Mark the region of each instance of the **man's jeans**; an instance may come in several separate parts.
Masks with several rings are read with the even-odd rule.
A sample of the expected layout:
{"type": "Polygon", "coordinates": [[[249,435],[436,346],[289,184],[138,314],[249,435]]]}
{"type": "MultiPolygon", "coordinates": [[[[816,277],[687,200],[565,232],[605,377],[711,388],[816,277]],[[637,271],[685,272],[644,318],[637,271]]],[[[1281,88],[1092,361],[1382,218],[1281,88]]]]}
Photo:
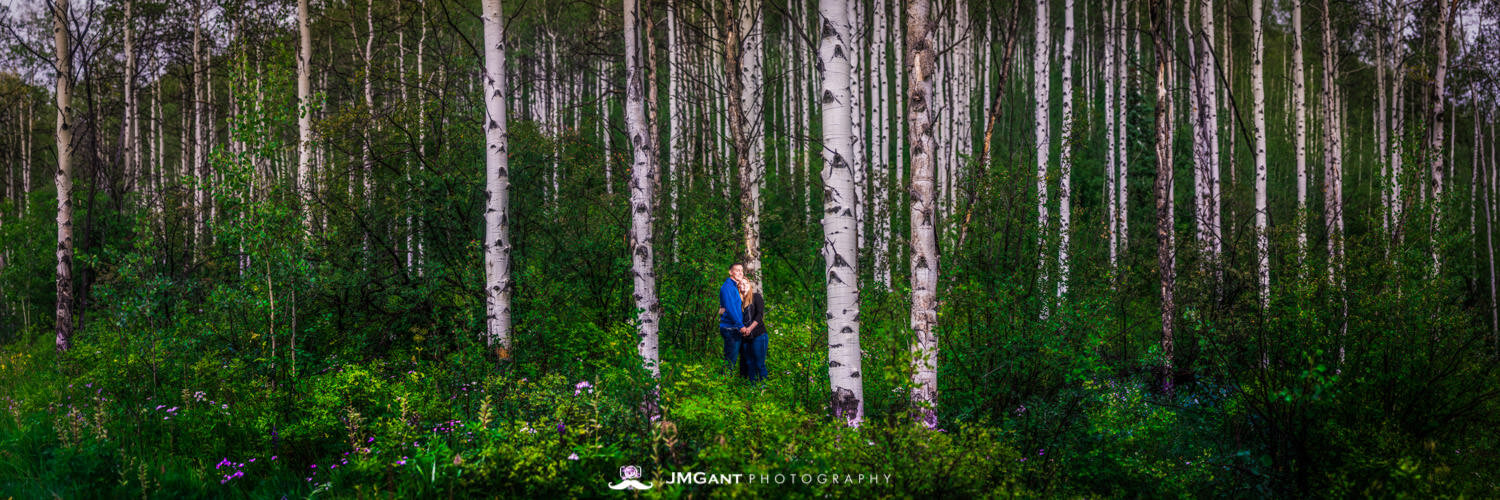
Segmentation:
{"type": "Polygon", "coordinates": [[[724,359],[728,362],[731,369],[738,369],[739,361],[739,357],[743,348],[743,344],[745,340],[740,332],[736,329],[732,329],[720,328],[720,332],[724,342],[724,359]]]}

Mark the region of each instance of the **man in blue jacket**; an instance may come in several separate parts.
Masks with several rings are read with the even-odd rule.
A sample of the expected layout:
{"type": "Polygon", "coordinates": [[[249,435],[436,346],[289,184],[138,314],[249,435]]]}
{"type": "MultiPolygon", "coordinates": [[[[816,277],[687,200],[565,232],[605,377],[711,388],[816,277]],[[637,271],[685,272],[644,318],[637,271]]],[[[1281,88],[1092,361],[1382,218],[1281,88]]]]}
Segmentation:
{"type": "Polygon", "coordinates": [[[740,296],[737,281],[744,279],[744,270],[742,265],[734,262],[729,269],[729,275],[720,287],[719,298],[721,309],[719,329],[724,341],[724,357],[732,369],[737,363],[743,339],[744,322],[742,302],[740,296]]]}

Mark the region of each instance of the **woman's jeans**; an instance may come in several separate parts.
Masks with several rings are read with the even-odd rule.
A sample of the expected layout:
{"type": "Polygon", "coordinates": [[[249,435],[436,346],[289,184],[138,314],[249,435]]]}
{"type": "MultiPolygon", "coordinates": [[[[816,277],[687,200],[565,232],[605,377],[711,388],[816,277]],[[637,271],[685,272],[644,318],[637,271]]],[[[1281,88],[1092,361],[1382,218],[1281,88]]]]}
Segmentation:
{"type": "Polygon", "coordinates": [[[741,366],[741,375],[746,377],[753,381],[763,380],[767,376],[766,361],[768,342],[768,335],[763,334],[750,339],[742,339],[742,356],[744,360],[741,366]]]}

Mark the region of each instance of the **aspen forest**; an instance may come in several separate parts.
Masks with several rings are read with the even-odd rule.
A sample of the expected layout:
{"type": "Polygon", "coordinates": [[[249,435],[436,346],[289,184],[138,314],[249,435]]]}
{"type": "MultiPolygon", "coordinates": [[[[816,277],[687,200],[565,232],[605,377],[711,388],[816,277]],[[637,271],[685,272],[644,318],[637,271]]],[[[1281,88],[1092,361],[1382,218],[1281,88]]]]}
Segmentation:
{"type": "Polygon", "coordinates": [[[1464,0],[0,0],[0,405],[0,498],[545,498],[646,497],[850,498],[1500,497],[1500,236],[1500,1],[1464,0]],[[725,320],[749,333],[754,309],[765,378],[731,360],[725,320]]]}

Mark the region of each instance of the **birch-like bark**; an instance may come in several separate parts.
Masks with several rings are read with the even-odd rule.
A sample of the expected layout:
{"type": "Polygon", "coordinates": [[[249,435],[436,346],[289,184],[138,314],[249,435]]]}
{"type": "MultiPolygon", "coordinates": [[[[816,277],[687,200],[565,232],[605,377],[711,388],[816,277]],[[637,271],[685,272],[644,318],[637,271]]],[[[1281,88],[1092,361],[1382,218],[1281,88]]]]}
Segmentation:
{"type": "Polygon", "coordinates": [[[935,23],[931,17],[932,0],[910,0],[906,7],[906,59],[912,63],[907,69],[909,108],[907,116],[910,131],[911,175],[911,199],[909,217],[911,236],[910,268],[912,295],[910,322],[913,333],[911,348],[913,368],[911,401],[914,418],[931,429],[937,428],[937,372],[938,339],[935,332],[937,324],[937,283],[939,264],[935,223],[934,156],[936,141],[930,104],[936,52],[932,35],[935,23]]]}
{"type": "MultiPolygon", "coordinates": [[[[656,289],[652,235],[653,220],[651,208],[655,194],[654,173],[657,168],[657,156],[652,125],[647,110],[644,26],[651,20],[643,19],[639,0],[625,0],[623,4],[626,71],[626,122],[633,153],[630,184],[631,227],[628,239],[631,254],[638,341],[637,346],[645,369],[654,377],[659,377],[658,354],[658,320],[660,313],[656,289]]],[[[656,416],[655,406],[649,406],[646,413],[656,416]]]]}
{"type": "Polygon", "coordinates": [[[852,31],[855,27],[850,17],[852,0],[819,0],[819,12],[822,29],[819,56],[821,74],[824,204],[823,234],[824,240],[823,255],[826,267],[827,317],[831,408],[835,416],[856,427],[862,422],[864,407],[859,336],[859,297],[855,205],[857,185],[854,181],[857,130],[852,125],[852,87],[850,73],[855,58],[852,31]]]}
{"type": "Polygon", "coordinates": [[[1262,309],[1269,308],[1270,294],[1269,223],[1267,204],[1267,157],[1265,121],[1266,108],[1264,86],[1264,23],[1263,0],[1251,0],[1252,60],[1251,76],[1253,114],[1252,123],[1254,138],[1254,165],[1255,169],[1254,188],[1257,271],[1258,290],[1262,309]]]}
{"type": "Polygon", "coordinates": [[[208,233],[206,216],[208,202],[206,188],[209,181],[209,174],[206,156],[208,148],[207,134],[205,82],[207,75],[203,68],[202,35],[203,0],[195,0],[193,8],[194,21],[193,28],[193,125],[194,143],[192,165],[192,171],[196,172],[194,185],[193,234],[194,245],[200,255],[207,252],[202,247],[208,239],[208,233]]]}
{"type": "MultiPolygon", "coordinates": [[[[667,174],[670,184],[669,212],[671,218],[672,261],[678,262],[680,243],[680,216],[678,208],[678,196],[683,184],[679,176],[679,168],[686,169],[685,163],[687,156],[683,126],[686,98],[683,94],[682,83],[685,79],[685,70],[683,38],[680,25],[682,21],[677,0],[667,0],[667,24],[669,77],[668,86],[668,131],[669,149],[667,157],[667,174]]],[[[612,177],[612,172],[606,172],[607,178],[612,177]]]]}
{"type": "Polygon", "coordinates": [[[70,348],[73,328],[73,297],[72,274],[73,242],[72,178],[73,124],[71,104],[72,80],[71,34],[68,22],[70,15],[69,0],[56,0],[53,4],[53,29],[57,75],[55,96],[57,113],[56,124],[56,146],[57,168],[55,180],[57,192],[56,301],[55,328],[55,346],[60,353],[70,348]]]}
{"type": "Polygon", "coordinates": [[[726,10],[733,10],[733,19],[726,13],[726,31],[726,68],[733,73],[725,75],[730,84],[729,97],[731,129],[734,139],[738,167],[746,277],[754,282],[761,289],[760,239],[761,191],[765,173],[763,97],[764,93],[762,72],[764,36],[761,0],[737,0],[726,5],[726,10]]]}
{"type": "Polygon", "coordinates": [[[885,0],[874,0],[874,34],[872,38],[868,64],[871,74],[869,86],[869,93],[872,106],[870,163],[872,176],[870,201],[874,227],[872,231],[872,269],[875,281],[882,284],[886,290],[891,290],[891,265],[889,257],[889,241],[890,225],[888,177],[889,123],[889,93],[886,60],[889,35],[885,0]]]}
{"type": "Polygon", "coordinates": [[[1451,0],[1438,0],[1439,14],[1438,24],[1437,57],[1431,107],[1431,121],[1433,128],[1427,150],[1431,165],[1432,217],[1429,235],[1429,241],[1432,264],[1431,274],[1436,277],[1441,269],[1440,249],[1437,236],[1442,230],[1444,195],[1444,173],[1445,124],[1443,118],[1446,108],[1446,82],[1448,67],[1448,47],[1451,25],[1453,17],[1451,0]]]}
{"type": "Polygon", "coordinates": [[[497,349],[498,359],[509,360],[512,346],[510,301],[511,297],[509,214],[508,124],[507,119],[506,44],[504,25],[505,21],[500,0],[484,0],[482,4],[485,70],[483,84],[486,113],[484,127],[486,142],[486,192],[484,255],[487,335],[487,344],[497,349]]]}
{"type": "Polygon", "coordinates": [[[1070,270],[1069,260],[1071,223],[1071,193],[1073,98],[1073,75],[1072,71],[1074,36],[1074,0],[1064,0],[1064,27],[1062,51],[1062,119],[1061,123],[1058,216],[1058,278],[1057,292],[1058,306],[1062,307],[1062,301],[1067,293],[1070,270]]]}
{"type": "MultiPolygon", "coordinates": [[[[1035,181],[1037,202],[1037,222],[1038,286],[1043,290],[1049,285],[1047,236],[1049,232],[1048,217],[1048,169],[1050,146],[1049,100],[1050,96],[1050,64],[1049,5],[1047,0],[1036,0],[1035,5],[1033,75],[1034,119],[1036,175],[1035,181]]],[[[1044,299],[1040,312],[1041,319],[1047,319],[1051,310],[1044,299]]],[[[965,109],[956,108],[954,113],[963,113],[965,109]]]]}
{"type": "MultiPolygon", "coordinates": [[[[374,114],[374,96],[372,82],[373,41],[374,37],[373,18],[374,0],[367,0],[366,21],[367,29],[363,47],[363,90],[366,125],[360,128],[362,135],[361,148],[363,192],[363,198],[361,206],[367,210],[373,210],[374,191],[373,180],[374,161],[371,150],[372,146],[372,130],[376,125],[374,114]]],[[[363,241],[364,253],[368,256],[371,251],[371,237],[369,229],[364,229],[363,241]]]]}
{"type": "MultiPolygon", "coordinates": [[[[417,95],[417,118],[418,122],[417,155],[418,187],[419,191],[425,192],[426,140],[426,116],[427,112],[426,95],[425,48],[428,28],[425,4],[425,0],[419,0],[419,16],[420,28],[416,51],[416,80],[419,84],[417,95]]],[[[416,269],[418,276],[422,276],[426,269],[424,228],[425,224],[425,207],[419,203],[418,216],[413,228],[415,236],[416,269]]],[[[514,93],[509,90],[509,80],[507,80],[507,97],[514,101],[514,93]]],[[[510,69],[507,64],[507,75],[510,69]]]]}
{"type": "Polygon", "coordinates": [[[297,18],[299,33],[299,49],[297,54],[298,130],[298,154],[297,191],[300,197],[303,212],[302,217],[305,232],[310,235],[312,230],[312,176],[311,172],[312,158],[312,137],[311,122],[313,105],[311,100],[310,63],[312,48],[310,24],[309,0],[297,0],[297,18]]]}
{"type": "Polygon", "coordinates": [[[1389,115],[1391,132],[1389,137],[1391,174],[1390,196],[1392,201],[1391,212],[1393,240],[1398,243],[1403,239],[1404,231],[1403,215],[1405,202],[1402,189],[1405,128],[1404,118],[1405,84],[1405,56],[1401,47],[1402,33],[1405,25],[1406,9],[1404,1],[1398,0],[1395,7],[1394,24],[1391,28],[1387,54],[1392,72],[1392,99],[1389,115]]]}
{"type": "Polygon", "coordinates": [[[1294,140],[1296,171],[1297,214],[1295,218],[1298,238],[1298,263],[1305,266],[1307,247],[1309,217],[1307,211],[1306,104],[1306,90],[1304,64],[1304,36],[1302,22],[1302,0],[1292,1],[1292,22],[1293,34],[1291,42],[1293,51],[1292,56],[1292,105],[1294,112],[1294,140]]]}
{"type": "Polygon", "coordinates": [[[1118,158],[1116,152],[1116,94],[1117,87],[1114,83],[1117,61],[1115,49],[1115,31],[1114,2],[1106,6],[1104,18],[1103,54],[1104,62],[1103,81],[1105,106],[1104,113],[1106,144],[1104,148],[1105,156],[1104,189],[1106,234],[1108,241],[1108,255],[1109,269],[1112,273],[1117,269],[1119,248],[1117,231],[1118,227],[1117,219],[1118,191],[1116,187],[1118,158]]]}
{"type": "Polygon", "coordinates": [[[1155,145],[1156,151],[1155,202],[1157,225],[1157,245],[1158,268],[1160,280],[1162,337],[1161,344],[1164,361],[1162,376],[1164,391],[1170,395],[1173,391],[1173,375],[1175,308],[1174,292],[1175,264],[1174,241],[1175,237],[1174,214],[1172,199],[1173,182],[1171,112],[1171,105],[1168,99],[1168,74],[1167,65],[1171,55],[1167,29],[1170,10],[1163,0],[1155,0],[1151,10],[1154,19],[1156,80],[1155,99],[1155,145]]]}
{"type": "Polygon", "coordinates": [[[1218,150],[1218,100],[1217,93],[1218,81],[1213,43],[1214,35],[1214,13],[1213,0],[1199,0],[1200,31],[1196,37],[1198,48],[1196,52],[1198,66],[1196,79],[1198,96],[1196,134],[1194,143],[1196,160],[1195,181],[1198,239],[1207,263],[1216,283],[1223,277],[1218,264],[1222,250],[1220,210],[1221,203],[1219,182],[1220,172],[1218,150]]]}
{"type": "Polygon", "coordinates": [[[1129,204],[1128,165],[1128,128],[1127,124],[1129,65],[1127,59],[1126,47],[1127,35],[1125,27],[1125,2],[1120,2],[1117,6],[1115,54],[1115,74],[1117,116],[1115,121],[1116,131],[1115,155],[1117,168],[1115,185],[1116,189],[1115,230],[1117,240],[1118,252],[1123,254],[1128,250],[1129,236],[1128,212],[1129,204]]]}
{"type": "Polygon", "coordinates": [[[123,90],[125,104],[123,124],[122,157],[125,163],[126,190],[137,190],[139,174],[139,153],[140,149],[137,120],[138,108],[135,87],[136,65],[134,31],[133,0],[125,0],[124,53],[125,62],[123,90]]]}

